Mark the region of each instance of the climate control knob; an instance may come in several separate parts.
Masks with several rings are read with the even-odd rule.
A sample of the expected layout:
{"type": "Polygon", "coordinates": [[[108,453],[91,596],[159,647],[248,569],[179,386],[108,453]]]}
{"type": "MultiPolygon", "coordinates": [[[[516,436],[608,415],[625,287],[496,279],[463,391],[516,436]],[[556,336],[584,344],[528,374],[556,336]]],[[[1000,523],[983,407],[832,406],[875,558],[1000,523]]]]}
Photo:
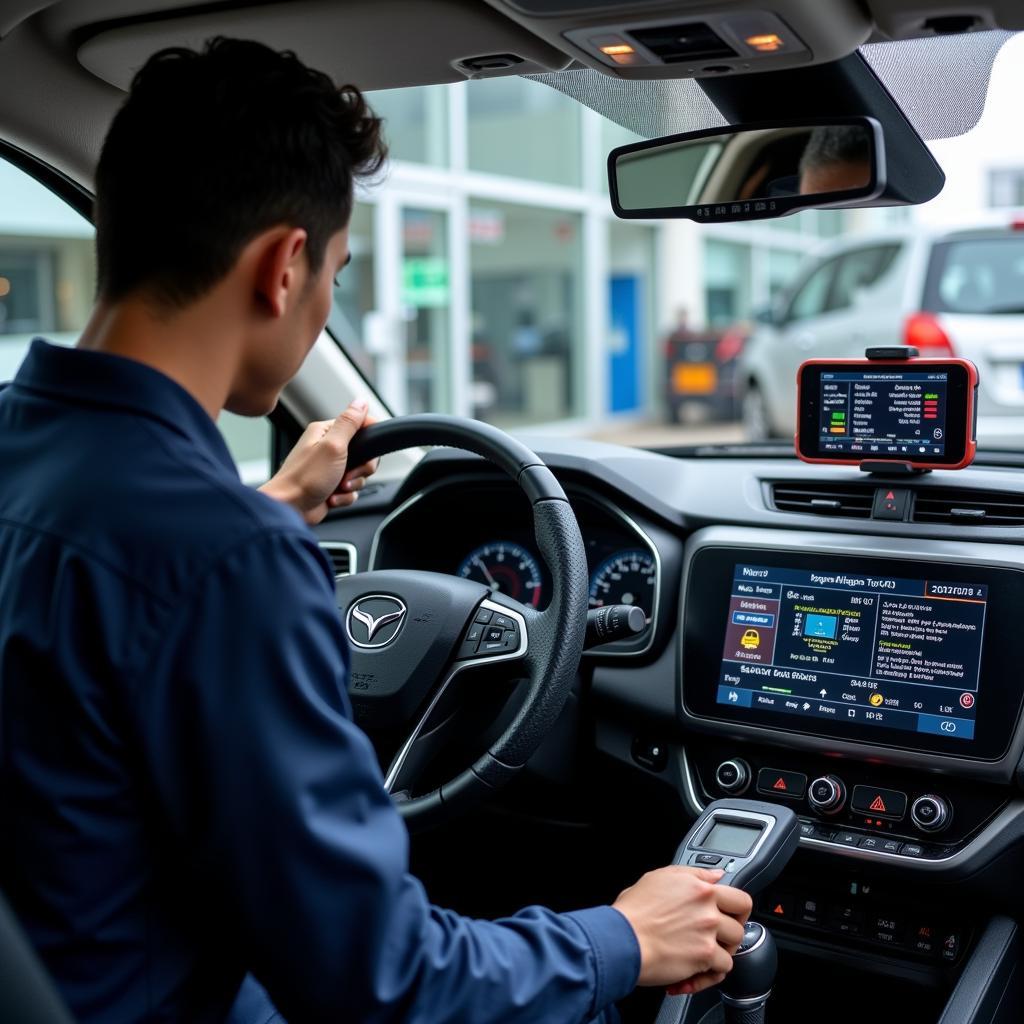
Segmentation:
{"type": "Polygon", "coordinates": [[[814,779],[808,788],[808,800],[812,808],[820,814],[834,814],[839,812],[844,806],[846,799],[846,789],[841,780],[834,776],[824,776],[814,779]]]}
{"type": "Polygon", "coordinates": [[[926,832],[938,832],[945,828],[949,823],[951,816],[951,810],[947,801],[942,797],[931,794],[926,794],[917,798],[912,805],[910,815],[913,822],[918,828],[926,832]]]}
{"type": "Polygon", "coordinates": [[[740,758],[734,758],[721,763],[716,770],[715,777],[718,786],[724,791],[731,794],[742,793],[749,785],[751,778],[751,772],[748,764],[740,758]]]}

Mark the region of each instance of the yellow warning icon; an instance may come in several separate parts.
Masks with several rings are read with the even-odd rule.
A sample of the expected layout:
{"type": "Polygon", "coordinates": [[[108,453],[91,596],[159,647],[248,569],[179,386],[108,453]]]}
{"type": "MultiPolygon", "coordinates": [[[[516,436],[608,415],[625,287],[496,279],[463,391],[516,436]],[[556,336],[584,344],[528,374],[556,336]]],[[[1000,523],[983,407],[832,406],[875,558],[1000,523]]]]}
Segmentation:
{"type": "Polygon", "coordinates": [[[884,701],[884,696],[880,693],[875,692],[869,698],[869,703],[874,707],[878,707],[882,705],[884,701]]]}

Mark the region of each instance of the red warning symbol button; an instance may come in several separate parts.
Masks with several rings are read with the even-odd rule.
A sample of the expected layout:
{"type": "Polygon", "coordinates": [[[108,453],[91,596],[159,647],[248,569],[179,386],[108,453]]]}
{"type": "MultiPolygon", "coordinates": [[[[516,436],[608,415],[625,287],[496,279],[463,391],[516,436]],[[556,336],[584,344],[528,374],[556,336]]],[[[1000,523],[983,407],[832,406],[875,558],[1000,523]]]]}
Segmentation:
{"type": "Polygon", "coordinates": [[[885,789],[873,786],[857,785],[854,789],[850,807],[855,813],[867,815],[881,815],[892,820],[898,820],[903,818],[907,808],[907,795],[900,791],[885,789]]]}
{"type": "Polygon", "coordinates": [[[774,783],[772,788],[776,790],[785,791],[788,789],[787,785],[784,779],[780,776],[774,783]]]}

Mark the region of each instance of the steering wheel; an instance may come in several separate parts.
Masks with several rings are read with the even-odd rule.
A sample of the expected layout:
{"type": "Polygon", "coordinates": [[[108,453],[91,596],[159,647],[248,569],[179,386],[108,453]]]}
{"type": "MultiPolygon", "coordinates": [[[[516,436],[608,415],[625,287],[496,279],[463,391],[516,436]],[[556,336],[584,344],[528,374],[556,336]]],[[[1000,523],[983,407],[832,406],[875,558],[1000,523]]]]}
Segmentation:
{"type": "Polygon", "coordinates": [[[336,581],[337,602],[351,647],[349,691],[358,723],[369,729],[385,729],[407,736],[387,771],[384,782],[411,830],[424,828],[462,811],[510,781],[521,770],[557,720],[569,694],[582,654],[588,606],[587,561],[578,523],[561,486],[536,453],[498,429],[476,420],[428,414],[391,419],[362,429],[349,445],[350,466],[413,446],[444,446],[463,449],[487,459],[515,481],[530,501],[537,547],[552,576],[553,594],[543,613],[470,580],[435,572],[379,570],[351,575],[336,581]],[[452,680],[460,673],[480,670],[497,662],[513,662],[527,682],[512,720],[484,754],[454,777],[426,794],[411,796],[420,769],[443,733],[435,724],[452,680]]]}

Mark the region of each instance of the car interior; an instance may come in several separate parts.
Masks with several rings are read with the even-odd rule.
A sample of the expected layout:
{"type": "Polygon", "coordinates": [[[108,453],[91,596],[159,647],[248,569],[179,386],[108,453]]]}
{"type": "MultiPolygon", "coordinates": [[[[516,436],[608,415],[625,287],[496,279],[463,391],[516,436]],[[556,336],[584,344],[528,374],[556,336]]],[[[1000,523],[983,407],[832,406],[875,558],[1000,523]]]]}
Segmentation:
{"type": "MultiPolygon", "coordinates": [[[[412,867],[436,903],[475,917],[501,917],[531,903],[564,910],[610,902],[644,872],[673,862],[712,863],[681,858],[680,844],[716,800],[772,808],[797,830],[787,861],[755,895],[755,918],[772,934],[779,958],[758,1009],[771,1021],[1009,1024],[1024,1016],[1024,889],[1024,692],[1015,646],[1024,599],[1024,450],[979,448],[970,465],[854,450],[801,460],[790,441],[645,449],[557,433],[522,440],[483,421],[428,412],[396,416],[329,325],[269,420],[278,462],[311,419],[325,419],[368,390],[376,423],[355,440],[351,460],[382,456],[381,468],[352,507],[332,513],[314,530],[337,575],[338,608],[353,646],[349,690],[356,718],[374,743],[388,789],[412,832],[412,867]]],[[[998,47],[1024,26],[1024,7],[1008,0],[298,0],[0,0],[0,155],[88,219],[93,175],[105,130],[136,70],[153,51],[224,35],[258,40],[369,91],[524,75],[601,113],[644,139],[609,157],[610,203],[622,219],[724,222],[777,218],[804,207],[883,208],[925,203],[943,190],[944,173],[922,138],[967,132],[979,117],[998,47]],[[828,126],[855,126],[866,140],[870,171],[818,195],[798,195],[799,167],[758,169],[757,145],[807,139],[828,126]],[[641,177],[617,189],[617,166],[638,175],[643,154],[661,155],[648,173],[681,175],[677,189],[641,177]],[[742,154],[742,170],[709,166],[727,153],[742,154]],[[702,143],[751,131],[744,146],[702,143]]],[[[71,1020],[0,900],[0,1021],[71,1020]]],[[[692,997],[639,988],[620,1007],[625,1024],[689,1024],[734,1018],[713,989],[692,997]]],[[[819,395],[825,434],[840,432],[823,373],[819,395]]],[[[899,376],[913,361],[889,350],[873,355],[899,376]]],[[[972,405],[947,408],[968,444],[972,405]]]]}

